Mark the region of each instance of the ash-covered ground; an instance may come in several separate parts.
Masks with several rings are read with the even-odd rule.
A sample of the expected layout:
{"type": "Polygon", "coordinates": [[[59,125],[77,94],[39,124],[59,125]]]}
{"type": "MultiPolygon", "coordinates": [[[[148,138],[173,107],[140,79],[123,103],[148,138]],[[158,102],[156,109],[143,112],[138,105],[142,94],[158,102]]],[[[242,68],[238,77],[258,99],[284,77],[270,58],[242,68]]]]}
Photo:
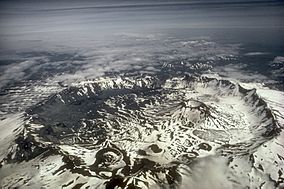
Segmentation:
{"type": "Polygon", "coordinates": [[[0,34],[0,183],[2,188],[187,188],[201,189],[210,188],[216,189],[239,188],[284,188],[284,134],[282,130],[284,122],[284,87],[283,83],[284,69],[283,2],[279,1],[180,1],[176,2],[162,1],[153,2],[143,1],[85,1],[81,2],[69,1],[38,2],[25,0],[20,2],[16,1],[1,1],[0,34]]]}

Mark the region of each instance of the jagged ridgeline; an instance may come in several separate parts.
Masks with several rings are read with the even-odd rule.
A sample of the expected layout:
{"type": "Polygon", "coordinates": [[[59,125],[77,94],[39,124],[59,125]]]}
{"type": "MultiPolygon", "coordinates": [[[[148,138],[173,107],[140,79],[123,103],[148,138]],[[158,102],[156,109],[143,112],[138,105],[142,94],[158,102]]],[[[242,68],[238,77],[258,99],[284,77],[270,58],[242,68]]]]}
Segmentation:
{"type": "Polygon", "coordinates": [[[211,155],[231,156],[250,155],[263,143],[278,135],[280,128],[274,114],[268,107],[265,101],[258,96],[255,90],[248,90],[233,82],[205,77],[187,76],[169,77],[148,76],[124,77],[106,77],[79,83],[30,108],[25,112],[28,119],[25,129],[25,134],[15,142],[19,145],[12,156],[6,162],[30,160],[44,153],[49,154],[55,153],[62,155],[64,164],[57,171],[69,170],[74,173],[90,177],[95,177],[104,182],[103,186],[108,188],[121,187],[149,187],[153,185],[166,185],[177,186],[182,179],[183,170],[190,166],[194,159],[211,155]]]}

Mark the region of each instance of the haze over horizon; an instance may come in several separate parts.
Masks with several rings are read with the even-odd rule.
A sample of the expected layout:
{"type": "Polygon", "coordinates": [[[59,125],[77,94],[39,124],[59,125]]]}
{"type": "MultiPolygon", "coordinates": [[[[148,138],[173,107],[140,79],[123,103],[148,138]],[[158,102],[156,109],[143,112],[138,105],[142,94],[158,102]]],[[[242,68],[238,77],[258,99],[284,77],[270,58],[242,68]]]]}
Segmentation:
{"type": "Polygon", "coordinates": [[[169,30],[173,35],[202,33],[213,36],[217,33],[224,35],[238,35],[236,31],[240,31],[247,38],[262,35],[273,40],[277,37],[282,41],[281,35],[283,31],[284,9],[284,2],[275,0],[264,0],[246,1],[242,0],[226,1],[178,1],[174,2],[168,1],[91,1],[87,0],[79,1],[45,1],[25,0],[19,1],[0,1],[0,21],[1,25],[0,32],[0,44],[1,50],[11,47],[11,48],[23,45],[29,47],[26,45],[43,47],[50,43],[54,46],[58,45],[63,46],[83,46],[93,40],[104,40],[113,35],[124,33],[137,33],[152,34],[167,33],[169,30]]]}
{"type": "Polygon", "coordinates": [[[103,1],[95,0],[0,0],[0,188],[72,188],[121,189],[134,188],[145,189],[154,188],[189,189],[245,189],[249,188],[280,189],[284,187],[284,34],[284,0],[180,0],[176,1],[162,0],[107,0],[103,1]]]}

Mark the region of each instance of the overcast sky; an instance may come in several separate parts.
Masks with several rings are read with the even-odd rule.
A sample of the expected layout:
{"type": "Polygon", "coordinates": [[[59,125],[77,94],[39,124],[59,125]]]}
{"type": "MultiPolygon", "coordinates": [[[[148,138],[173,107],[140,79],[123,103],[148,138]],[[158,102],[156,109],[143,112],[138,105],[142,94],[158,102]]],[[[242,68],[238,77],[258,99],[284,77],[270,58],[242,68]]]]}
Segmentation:
{"type": "Polygon", "coordinates": [[[9,47],[24,41],[39,41],[47,43],[53,41],[63,45],[68,42],[76,42],[80,41],[81,44],[96,38],[102,39],[102,36],[125,32],[139,32],[143,31],[150,33],[155,33],[161,29],[172,29],[176,31],[186,28],[190,29],[203,28],[246,28],[279,30],[284,28],[284,2],[273,0],[229,0],[217,1],[213,0],[201,1],[168,1],[164,0],[152,1],[134,1],[126,0],[116,1],[112,0],[102,1],[96,1],[84,0],[80,1],[54,0],[49,1],[29,0],[5,0],[0,1],[0,34],[1,48],[9,47]]]}

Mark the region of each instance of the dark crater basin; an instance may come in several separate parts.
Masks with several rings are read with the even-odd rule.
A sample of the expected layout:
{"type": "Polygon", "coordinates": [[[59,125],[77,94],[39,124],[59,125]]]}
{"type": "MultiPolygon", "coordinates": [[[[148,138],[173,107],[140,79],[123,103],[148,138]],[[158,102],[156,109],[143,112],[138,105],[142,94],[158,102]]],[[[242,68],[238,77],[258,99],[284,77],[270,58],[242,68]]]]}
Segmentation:
{"type": "Polygon", "coordinates": [[[29,160],[46,151],[53,151],[64,156],[63,160],[65,163],[57,172],[67,169],[75,173],[104,180],[107,188],[137,186],[134,180],[143,176],[146,185],[151,182],[175,185],[179,183],[181,178],[180,166],[188,166],[197,158],[218,154],[224,156],[251,154],[263,143],[278,135],[280,131],[280,127],[273,113],[268,107],[265,101],[259,97],[255,89],[248,90],[235,83],[225,80],[219,80],[215,78],[201,77],[186,75],[161,79],[157,76],[150,75],[146,76],[120,77],[106,77],[78,83],[40,103],[26,110],[26,116],[29,120],[25,126],[26,138],[15,143],[18,144],[14,161],[29,160]],[[74,152],[82,150],[80,154],[74,152]],[[22,141],[27,141],[25,145],[22,141]]]}

